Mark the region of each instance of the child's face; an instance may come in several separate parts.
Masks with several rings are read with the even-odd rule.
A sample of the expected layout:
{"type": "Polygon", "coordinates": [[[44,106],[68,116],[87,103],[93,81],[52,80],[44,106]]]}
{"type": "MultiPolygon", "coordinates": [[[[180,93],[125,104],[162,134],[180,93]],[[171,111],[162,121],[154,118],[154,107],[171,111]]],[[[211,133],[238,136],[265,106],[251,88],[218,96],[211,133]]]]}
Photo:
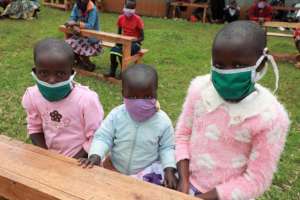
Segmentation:
{"type": "Polygon", "coordinates": [[[156,89],[155,84],[149,84],[149,85],[145,87],[135,86],[128,84],[124,83],[123,86],[122,90],[123,94],[123,97],[130,99],[150,99],[157,98],[157,93],[156,89]]]}
{"type": "Polygon", "coordinates": [[[54,84],[68,80],[73,73],[72,66],[72,65],[68,59],[64,58],[62,57],[64,56],[57,56],[56,59],[50,59],[47,55],[43,54],[45,55],[40,55],[37,62],[36,61],[36,66],[33,70],[36,74],[39,80],[46,82],[50,84],[54,84]]]}
{"type": "MultiPolygon", "coordinates": [[[[243,50],[241,47],[240,49],[223,46],[224,47],[216,48],[213,51],[213,64],[216,68],[223,69],[230,69],[243,68],[251,66],[254,66],[259,58],[260,58],[261,54],[254,52],[243,50]]],[[[263,67],[265,63],[266,62],[263,62],[257,71],[260,71],[263,67]]]]}

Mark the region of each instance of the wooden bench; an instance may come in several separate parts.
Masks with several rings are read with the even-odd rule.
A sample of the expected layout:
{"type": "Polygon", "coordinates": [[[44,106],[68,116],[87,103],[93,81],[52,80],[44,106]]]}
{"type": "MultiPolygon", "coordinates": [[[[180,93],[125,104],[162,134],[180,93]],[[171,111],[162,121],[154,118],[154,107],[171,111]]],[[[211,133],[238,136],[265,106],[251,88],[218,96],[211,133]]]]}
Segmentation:
{"type": "Polygon", "coordinates": [[[265,28],[268,36],[286,37],[293,37],[293,35],[291,34],[282,33],[268,32],[268,29],[271,28],[278,28],[282,27],[285,28],[289,28],[293,29],[300,28],[300,23],[281,22],[275,21],[271,21],[269,22],[265,22],[263,25],[265,28]]]}
{"type": "MultiPolygon", "coordinates": [[[[89,30],[85,29],[81,29],[80,35],[87,37],[92,37],[98,39],[102,41],[102,46],[110,48],[115,46],[115,44],[122,44],[123,48],[122,47],[123,52],[122,61],[121,71],[123,71],[127,68],[129,64],[133,62],[136,63],[141,63],[143,57],[146,52],[147,54],[148,50],[146,49],[141,49],[141,51],[135,55],[131,56],[131,48],[132,42],[136,41],[136,38],[113,33],[109,33],[100,31],[89,30]]],[[[88,76],[92,76],[102,80],[104,79],[109,81],[113,83],[118,83],[121,82],[113,78],[106,78],[102,75],[92,72],[83,72],[83,70],[78,70],[80,74],[88,76]]],[[[62,24],[59,28],[60,31],[65,33],[65,38],[68,38],[70,34],[70,30],[68,29],[63,25],[62,24]]]]}
{"type": "Polygon", "coordinates": [[[176,7],[181,6],[183,6],[191,8],[203,8],[204,11],[203,12],[202,22],[205,23],[206,23],[207,13],[208,7],[209,9],[209,4],[207,3],[193,3],[177,2],[172,2],[171,5],[173,8],[173,18],[175,17],[176,11],[176,7]]]}
{"type": "Polygon", "coordinates": [[[66,10],[70,10],[72,7],[72,1],[70,0],[43,0],[43,5],[55,8],[66,10]]]}
{"type": "Polygon", "coordinates": [[[287,6],[272,6],[272,10],[275,11],[296,11],[300,10],[300,8],[298,8],[287,6]]]}
{"type": "Polygon", "coordinates": [[[77,165],[77,161],[40,148],[17,141],[0,134],[0,155],[1,159],[0,166],[0,196],[12,200],[197,200],[196,198],[174,191],[137,180],[133,178],[98,167],[91,169],[83,169],[77,165]]]}

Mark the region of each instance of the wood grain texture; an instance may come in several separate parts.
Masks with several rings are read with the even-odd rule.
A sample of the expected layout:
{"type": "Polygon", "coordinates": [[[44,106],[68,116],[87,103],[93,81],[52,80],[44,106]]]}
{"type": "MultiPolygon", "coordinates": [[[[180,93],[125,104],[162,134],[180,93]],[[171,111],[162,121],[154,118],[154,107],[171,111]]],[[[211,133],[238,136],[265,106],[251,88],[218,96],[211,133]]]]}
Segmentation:
{"type": "Polygon", "coordinates": [[[78,166],[76,160],[64,157],[55,153],[13,140],[4,136],[0,136],[0,156],[2,159],[0,165],[0,195],[11,200],[55,200],[59,199],[68,200],[156,200],[195,200],[197,199],[174,191],[136,180],[126,176],[97,167],[90,169],[83,169],[78,166]]]}

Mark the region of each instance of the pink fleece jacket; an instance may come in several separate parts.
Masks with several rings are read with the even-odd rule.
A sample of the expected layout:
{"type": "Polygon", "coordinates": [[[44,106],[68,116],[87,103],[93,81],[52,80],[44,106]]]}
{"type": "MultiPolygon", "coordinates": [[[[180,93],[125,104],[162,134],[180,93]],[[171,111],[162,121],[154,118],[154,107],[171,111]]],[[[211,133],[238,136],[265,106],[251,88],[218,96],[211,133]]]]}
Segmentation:
{"type": "Polygon", "coordinates": [[[104,114],[102,106],[99,101],[98,95],[87,87],[76,84],[69,96],[62,100],[55,102],[49,102],[42,96],[37,86],[34,86],[27,89],[23,97],[22,103],[27,113],[27,124],[28,134],[44,133],[45,139],[48,149],[69,157],[75,156],[82,148],[87,152],[89,152],[90,145],[96,130],[97,130],[103,120],[104,114]]]}
{"type": "Polygon", "coordinates": [[[270,91],[256,83],[256,91],[240,102],[238,103],[229,103],[224,101],[218,94],[214,88],[209,75],[200,77],[192,81],[184,104],[182,113],[177,124],[176,137],[176,157],[177,161],[188,159],[190,160],[190,181],[192,185],[202,192],[206,192],[216,187],[220,200],[244,200],[258,197],[266,191],[271,184],[273,175],[275,173],[280,155],[283,150],[289,126],[289,120],[288,115],[284,108],[273,95],[270,91]]]}

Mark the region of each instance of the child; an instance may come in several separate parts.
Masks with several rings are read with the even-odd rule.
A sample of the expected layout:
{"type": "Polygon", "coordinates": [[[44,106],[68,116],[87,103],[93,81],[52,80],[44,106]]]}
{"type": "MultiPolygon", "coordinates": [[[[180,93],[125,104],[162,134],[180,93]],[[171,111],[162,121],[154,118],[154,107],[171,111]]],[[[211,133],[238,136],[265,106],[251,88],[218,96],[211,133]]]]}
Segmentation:
{"type": "Polygon", "coordinates": [[[38,1],[34,0],[14,0],[10,1],[3,1],[2,6],[6,8],[5,9],[1,15],[1,18],[4,18],[8,17],[14,19],[21,19],[30,20],[37,16],[37,12],[39,11],[39,5],[38,1]]]}
{"type": "Polygon", "coordinates": [[[289,118],[284,108],[270,91],[264,87],[256,83],[266,73],[267,67],[266,62],[271,61],[276,77],[276,89],[278,85],[278,69],[273,57],[266,52],[266,38],[264,30],[257,24],[249,21],[238,21],[226,25],[217,35],[213,45],[211,74],[198,77],[191,83],[176,130],[176,155],[179,178],[178,191],[190,193],[205,200],[223,200],[250,199],[255,198],[263,194],[271,184],[272,178],[276,170],[280,155],[284,147],[289,125],[289,118]]]}
{"type": "Polygon", "coordinates": [[[224,21],[230,23],[234,21],[239,20],[240,14],[240,8],[237,3],[236,0],[230,0],[229,5],[228,4],[224,10],[224,21]]]}
{"type": "Polygon", "coordinates": [[[157,101],[157,94],[158,80],[157,73],[155,69],[146,65],[135,65],[122,73],[122,88],[124,100],[124,104],[112,110],[96,133],[89,153],[89,159],[82,159],[80,164],[86,167],[96,165],[100,165],[101,159],[105,158],[106,154],[110,151],[112,164],[117,171],[123,174],[130,175],[138,179],[160,185],[164,183],[165,186],[174,189],[176,188],[177,180],[174,174],[176,169],[175,156],[175,148],[174,133],[171,121],[165,112],[158,110],[156,105],[157,101]]]}
{"type": "Polygon", "coordinates": [[[76,3],[73,8],[70,19],[65,25],[69,28],[74,32],[73,36],[65,41],[72,47],[75,54],[75,60],[77,65],[82,68],[89,71],[94,71],[97,66],[90,61],[89,57],[99,55],[102,51],[101,42],[94,38],[79,37],[80,29],[89,29],[99,31],[99,25],[97,8],[91,0],[76,0],[76,3]]]}
{"type": "Polygon", "coordinates": [[[212,15],[211,19],[213,23],[218,23],[223,22],[224,15],[225,1],[226,0],[210,0],[211,9],[212,15]]]}
{"type": "Polygon", "coordinates": [[[75,74],[72,69],[74,61],[73,49],[63,41],[52,39],[46,39],[37,43],[34,49],[34,56],[35,68],[33,68],[32,76],[36,82],[36,85],[27,89],[23,97],[22,103],[27,113],[27,126],[29,136],[33,144],[46,149],[52,150],[69,157],[78,158],[87,157],[87,153],[94,134],[96,130],[99,126],[103,118],[103,110],[96,93],[83,86],[73,81],[75,74]]]}
{"type": "Polygon", "coordinates": [[[248,13],[249,17],[250,20],[255,21],[261,23],[263,23],[267,21],[271,21],[272,19],[272,8],[270,4],[265,0],[259,0],[250,8],[248,13]]]}
{"type": "MultiPolygon", "coordinates": [[[[300,29],[296,29],[294,32],[294,35],[295,45],[299,53],[300,53],[300,29]]],[[[296,66],[298,68],[300,68],[300,56],[299,54],[296,58],[296,63],[297,61],[296,66]]]]}
{"type": "MultiPolygon", "coordinates": [[[[118,29],[118,34],[122,34],[126,36],[130,36],[138,38],[136,39],[138,40],[132,43],[131,55],[135,55],[139,52],[141,48],[142,42],[144,39],[144,24],[142,20],[139,16],[135,14],[136,2],[131,0],[132,1],[127,1],[127,2],[124,9],[123,10],[123,15],[119,16],[118,23],[117,21],[118,29]]],[[[116,70],[118,66],[117,56],[119,59],[120,65],[122,65],[122,45],[117,44],[116,46],[111,49],[111,53],[110,57],[111,61],[111,66],[109,74],[105,74],[106,77],[115,77],[116,75],[116,70]]]]}

